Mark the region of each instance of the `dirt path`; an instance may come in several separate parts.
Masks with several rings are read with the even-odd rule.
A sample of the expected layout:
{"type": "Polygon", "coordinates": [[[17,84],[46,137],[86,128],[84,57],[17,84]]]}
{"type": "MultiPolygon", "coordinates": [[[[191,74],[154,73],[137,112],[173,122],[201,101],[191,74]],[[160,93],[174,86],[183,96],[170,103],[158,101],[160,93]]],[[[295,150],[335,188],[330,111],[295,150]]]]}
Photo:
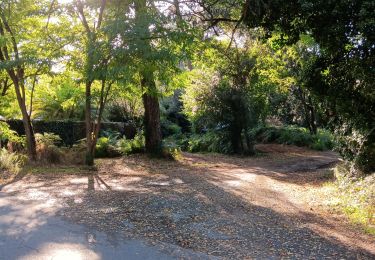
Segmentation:
{"type": "MultiPolygon", "coordinates": [[[[325,178],[324,168],[334,164],[338,159],[337,155],[331,152],[314,152],[300,148],[277,145],[262,145],[257,147],[266,154],[255,158],[246,158],[217,155],[184,154],[184,158],[177,162],[149,159],[140,155],[112,160],[102,160],[98,170],[94,175],[68,168],[49,169],[45,174],[43,169],[25,176],[19,181],[2,188],[0,200],[0,214],[5,205],[5,201],[11,198],[26,204],[32,203],[40,206],[36,213],[22,213],[25,223],[33,223],[29,229],[34,231],[43,228],[46,216],[56,216],[63,221],[106,235],[110,244],[118,246],[131,239],[135,239],[164,254],[178,258],[228,258],[232,259],[255,258],[289,258],[314,259],[318,258],[347,259],[373,259],[375,255],[375,239],[360,232],[351,226],[341,217],[329,214],[319,207],[319,198],[313,201],[311,196],[325,178]]],[[[9,224],[0,218],[0,228],[9,228],[9,224]]],[[[101,258],[107,258],[104,253],[101,258]]]]}

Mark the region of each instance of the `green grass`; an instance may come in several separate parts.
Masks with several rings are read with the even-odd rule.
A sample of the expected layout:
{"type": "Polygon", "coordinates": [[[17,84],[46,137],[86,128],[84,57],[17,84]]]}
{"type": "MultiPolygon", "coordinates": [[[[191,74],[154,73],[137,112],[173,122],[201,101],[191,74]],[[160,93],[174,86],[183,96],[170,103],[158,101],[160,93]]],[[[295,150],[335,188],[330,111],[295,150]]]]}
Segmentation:
{"type": "Polygon", "coordinates": [[[334,170],[336,181],[327,183],[326,186],[330,192],[330,206],[346,215],[351,222],[359,225],[369,234],[375,235],[375,176],[374,174],[357,178],[351,178],[348,169],[345,165],[339,165],[334,170]]]}

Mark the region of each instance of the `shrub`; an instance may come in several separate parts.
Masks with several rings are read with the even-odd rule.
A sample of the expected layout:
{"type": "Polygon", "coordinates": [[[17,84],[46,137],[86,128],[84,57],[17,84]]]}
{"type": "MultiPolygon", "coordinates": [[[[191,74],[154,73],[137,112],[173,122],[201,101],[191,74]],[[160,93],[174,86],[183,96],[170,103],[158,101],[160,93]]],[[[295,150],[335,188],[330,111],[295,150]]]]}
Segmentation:
{"type": "Polygon", "coordinates": [[[181,151],[181,147],[171,139],[167,140],[164,140],[162,147],[162,153],[163,157],[168,159],[177,160],[181,158],[182,156],[181,151]]]}
{"type": "Polygon", "coordinates": [[[326,150],[332,150],[334,147],[334,138],[332,134],[328,131],[323,129],[319,129],[317,134],[314,137],[314,142],[311,146],[312,149],[317,150],[323,151],[326,150]]]}
{"type": "Polygon", "coordinates": [[[63,160],[63,156],[64,156],[62,152],[57,145],[61,143],[61,139],[58,135],[50,133],[46,133],[42,134],[37,133],[35,136],[37,147],[37,152],[38,160],[47,162],[48,163],[59,163],[63,160]]]}
{"type": "Polygon", "coordinates": [[[258,142],[263,143],[274,143],[285,144],[308,147],[312,149],[319,150],[329,150],[333,148],[333,135],[326,130],[319,129],[317,134],[313,135],[305,128],[293,126],[284,127],[280,127],[258,126],[250,131],[250,135],[258,142]]]}
{"type": "MultiPolygon", "coordinates": [[[[63,145],[68,146],[72,146],[77,142],[86,136],[85,129],[85,122],[81,121],[55,121],[33,120],[33,126],[35,133],[52,133],[61,137],[63,145]]],[[[115,132],[120,133],[128,138],[132,138],[136,130],[134,124],[128,121],[126,123],[108,122],[101,122],[101,136],[107,136],[103,132],[115,132]]],[[[12,130],[18,133],[19,137],[25,134],[22,120],[7,120],[6,122],[12,130]]]]}
{"type": "MultiPolygon", "coordinates": [[[[97,142],[95,152],[95,157],[100,158],[112,158],[121,155],[121,154],[113,144],[114,142],[115,144],[117,140],[116,139],[112,139],[108,137],[100,137],[97,142]]],[[[113,135],[112,138],[115,138],[113,135]]]]}
{"type": "Polygon", "coordinates": [[[191,135],[188,141],[188,145],[187,150],[190,152],[209,152],[226,153],[230,153],[232,152],[232,148],[227,136],[223,133],[211,131],[207,132],[207,133],[199,135],[197,134],[191,135]]]}
{"type": "Polygon", "coordinates": [[[161,118],[161,129],[163,137],[168,137],[173,135],[180,134],[181,132],[181,127],[175,123],[174,123],[167,119],[163,118],[161,118]]]}
{"type": "Polygon", "coordinates": [[[184,151],[188,151],[189,143],[189,136],[191,135],[182,134],[182,133],[180,134],[176,134],[168,137],[163,140],[163,143],[167,145],[170,145],[178,147],[180,150],[184,151]]]}
{"type": "Polygon", "coordinates": [[[0,150],[0,169],[3,170],[8,171],[11,173],[18,173],[26,162],[28,158],[24,155],[19,154],[10,152],[4,148],[3,148],[1,149],[0,150]]]}
{"type": "Polygon", "coordinates": [[[348,164],[339,164],[335,169],[335,174],[336,180],[335,185],[337,192],[336,196],[338,196],[338,205],[343,212],[348,215],[350,219],[357,223],[364,224],[367,231],[375,234],[375,174],[359,177],[353,175],[348,164]]]}
{"type": "Polygon", "coordinates": [[[64,152],[65,158],[64,158],[66,163],[75,164],[82,164],[85,162],[86,144],[86,139],[82,139],[77,142],[70,148],[66,147],[61,148],[62,151],[64,152]]]}
{"type": "Polygon", "coordinates": [[[126,139],[125,137],[119,140],[118,141],[116,145],[118,150],[123,154],[126,155],[135,153],[139,153],[144,152],[145,146],[145,141],[144,137],[142,133],[138,133],[134,138],[135,139],[126,139]]]}
{"type": "Polygon", "coordinates": [[[24,147],[25,143],[25,138],[21,137],[13,130],[11,130],[9,126],[6,122],[0,121],[0,147],[1,149],[1,145],[4,141],[5,144],[7,141],[9,145],[13,147],[14,146],[24,147]]]}

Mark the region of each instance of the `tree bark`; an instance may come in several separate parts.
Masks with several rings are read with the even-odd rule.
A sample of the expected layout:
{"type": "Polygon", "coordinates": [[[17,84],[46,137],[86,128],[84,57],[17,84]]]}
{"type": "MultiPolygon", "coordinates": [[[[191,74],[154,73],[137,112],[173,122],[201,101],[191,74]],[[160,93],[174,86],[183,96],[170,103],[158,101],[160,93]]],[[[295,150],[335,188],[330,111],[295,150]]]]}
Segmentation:
{"type": "Polygon", "coordinates": [[[86,154],[85,161],[86,165],[91,166],[93,166],[94,162],[94,152],[92,142],[92,137],[93,133],[92,129],[91,112],[91,88],[92,82],[87,80],[86,84],[85,99],[85,115],[86,135],[86,154]]]}
{"type": "Polygon", "coordinates": [[[314,106],[312,100],[310,96],[308,98],[309,102],[310,118],[311,133],[315,135],[316,133],[317,135],[317,129],[316,118],[314,106]]]}
{"type": "Polygon", "coordinates": [[[1,12],[0,19],[1,17],[0,26],[0,35],[5,37],[5,31],[10,35],[11,43],[11,47],[13,55],[9,52],[7,45],[3,46],[0,50],[0,61],[14,61],[18,63],[14,68],[5,69],[7,72],[14,85],[18,104],[21,111],[22,117],[23,122],[25,130],[27,151],[30,160],[35,161],[37,157],[36,154],[36,144],[35,137],[31,121],[30,116],[27,111],[26,102],[26,98],[24,82],[25,82],[24,69],[23,65],[21,65],[19,52],[17,43],[16,38],[4,14],[1,12]]]}
{"type": "MultiPolygon", "coordinates": [[[[97,134],[95,128],[100,128],[100,118],[99,121],[98,126],[94,126],[95,122],[92,121],[91,110],[91,87],[94,80],[91,74],[94,68],[93,48],[93,44],[96,40],[96,31],[100,29],[103,20],[104,10],[106,6],[106,0],[102,0],[99,12],[98,19],[96,26],[94,25],[92,29],[90,27],[88,21],[84,12],[84,3],[81,2],[81,0],[76,0],[75,3],[78,11],[78,15],[84,28],[86,32],[88,43],[88,48],[86,51],[87,58],[86,69],[86,75],[85,98],[85,115],[86,137],[86,151],[85,164],[89,166],[93,166],[94,164],[95,149],[97,137],[97,134]]],[[[100,107],[104,107],[101,101],[100,107]]],[[[104,91],[102,88],[102,93],[104,91]]],[[[101,114],[98,116],[101,117],[101,114]]]]}
{"type": "Polygon", "coordinates": [[[23,124],[24,126],[26,138],[26,145],[29,159],[32,161],[35,161],[37,157],[36,150],[36,143],[35,136],[33,128],[30,117],[27,111],[26,104],[24,99],[21,95],[20,88],[18,81],[16,80],[14,83],[17,100],[21,111],[23,124]]]}
{"type": "Polygon", "coordinates": [[[156,88],[153,76],[147,75],[143,75],[142,83],[142,87],[149,89],[143,95],[143,102],[145,111],[144,114],[145,143],[146,152],[153,155],[157,156],[161,154],[162,139],[160,121],[160,110],[158,98],[156,94],[156,88]]]}
{"type": "MultiPolygon", "coordinates": [[[[145,91],[142,98],[143,98],[144,110],[145,108],[144,117],[145,141],[146,153],[156,156],[160,156],[161,154],[162,139],[160,123],[160,110],[155,81],[153,71],[142,68],[140,72],[141,78],[141,86],[145,91]]],[[[146,35],[142,35],[145,39],[149,38],[149,31],[148,24],[143,23],[144,15],[148,13],[147,6],[147,0],[139,0],[134,2],[135,3],[136,19],[139,23],[146,35]]],[[[152,51],[149,39],[144,41],[147,50],[151,52],[152,51]]]]}

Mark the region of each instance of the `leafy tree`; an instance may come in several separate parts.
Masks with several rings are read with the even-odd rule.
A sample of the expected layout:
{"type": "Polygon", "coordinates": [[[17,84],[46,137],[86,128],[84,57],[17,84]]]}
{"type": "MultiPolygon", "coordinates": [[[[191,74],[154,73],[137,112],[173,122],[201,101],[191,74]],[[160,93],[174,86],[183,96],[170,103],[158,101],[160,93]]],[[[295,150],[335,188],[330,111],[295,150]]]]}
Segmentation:
{"type": "MultiPolygon", "coordinates": [[[[160,125],[160,114],[159,99],[168,88],[168,86],[173,77],[181,71],[180,63],[188,57],[188,47],[191,40],[189,27],[175,16],[171,16],[162,8],[158,7],[158,1],[136,0],[138,1],[122,2],[115,6],[117,10],[113,12],[113,20],[106,30],[110,38],[117,43],[114,49],[117,64],[122,71],[121,80],[125,87],[130,85],[139,87],[142,92],[142,98],[144,109],[144,121],[146,152],[155,155],[160,155],[162,140],[160,125]]],[[[174,4],[164,3],[169,6],[174,4]]]]}
{"type": "Polygon", "coordinates": [[[306,0],[281,1],[277,0],[238,1],[234,0],[220,1],[204,0],[201,5],[205,8],[204,17],[214,26],[223,21],[238,24],[243,23],[252,28],[257,27],[263,27],[269,36],[275,31],[281,32],[280,44],[295,43],[303,33],[313,37],[319,47],[319,52],[316,58],[311,61],[305,72],[306,87],[326,101],[330,111],[332,125],[338,135],[342,136],[341,151],[344,156],[354,162],[354,169],[358,169],[366,173],[375,172],[375,131],[374,118],[375,90],[373,78],[374,72],[375,34],[374,1],[368,0],[320,0],[316,1],[306,0]],[[228,11],[228,6],[235,7],[228,11]]]}
{"type": "Polygon", "coordinates": [[[94,2],[86,3],[80,0],[74,0],[72,6],[72,13],[76,15],[80,21],[83,31],[79,35],[84,36],[84,41],[77,41],[82,45],[77,48],[83,50],[85,56],[78,62],[82,62],[83,81],[85,85],[85,111],[86,133],[86,165],[93,165],[94,161],[95,146],[98,139],[102,117],[109,92],[113,83],[112,78],[108,79],[108,69],[110,57],[109,49],[109,44],[102,30],[102,26],[104,22],[107,1],[103,0],[98,3],[94,2]],[[97,80],[100,81],[100,96],[98,104],[98,109],[93,118],[92,113],[92,91],[93,85],[97,80]]]}
{"type": "Polygon", "coordinates": [[[48,66],[48,61],[42,53],[47,51],[52,44],[53,38],[46,37],[47,33],[42,38],[40,34],[34,39],[35,33],[47,32],[47,25],[42,21],[47,18],[49,13],[45,1],[33,1],[23,0],[21,1],[2,1],[0,4],[0,49],[1,71],[7,73],[7,76],[3,77],[3,93],[5,94],[9,88],[8,82],[11,81],[14,88],[17,101],[20,109],[25,130],[27,147],[29,157],[32,161],[36,159],[36,146],[34,133],[30,117],[30,112],[32,109],[32,97],[28,111],[27,92],[29,86],[33,90],[35,86],[37,76],[48,66]],[[41,45],[46,48],[42,52],[41,45]]]}
{"type": "Polygon", "coordinates": [[[259,84],[262,79],[260,67],[258,62],[257,43],[249,40],[241,48],[239,46],[227,49],[227,43],[213,42],[212,47],[207,49],[201,57],[200,64],[195,64],[196,68],[191,72],[191,82],[183,97],[185,110],[190,119],[192,119],[195,130],[199,132],[203,130],[214,129],[225,132],[231,147],[232,152],[237,153],[253,153],[253,142],[248,134],[250,129],[259,123],[263,116],[262,114],[265,110],[267,95],[263,95],[261,91],[267,91],[264,84],[259,84]]]}
{"type": "Polygon", "coordinates": [[[73,79],[78,78],[78,73],[65,71],[59,75],[56,75],[52,77],[47,76],[39,78],[39,85],[44,86],[36,91],[34,95],[34,106],[33,117],[38,119],[47,120],[84,120],[84,113],[85,103],[82,97],[85,93],[84,87],[75,80],[73,79]]]}

